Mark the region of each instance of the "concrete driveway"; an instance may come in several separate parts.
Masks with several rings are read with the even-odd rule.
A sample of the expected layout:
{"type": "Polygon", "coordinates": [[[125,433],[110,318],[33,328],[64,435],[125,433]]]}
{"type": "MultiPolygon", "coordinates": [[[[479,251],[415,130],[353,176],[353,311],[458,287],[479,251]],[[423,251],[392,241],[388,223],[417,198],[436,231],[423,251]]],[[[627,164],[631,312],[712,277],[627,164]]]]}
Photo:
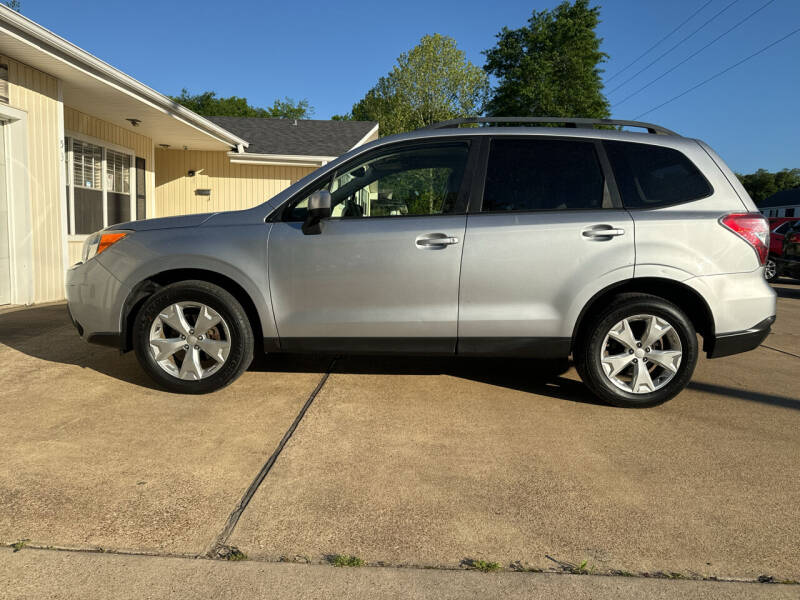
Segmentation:
{"type": "MultiPolygon", "coordinates": [[[[28,548],[102,549],[114,553],[188,557],[213,556],[233,545],[261,564],[277,561],[324,563],[332,554],[356,555],[372,565],[457,569],[479,559],[518,571],[591,571],[598,574],[693,578],[800,580],[800,476],[800,389],[796,375],[800,362],[800,285],[781,284],[776,330],[760,348],[747,354],[699,363],[691,388],[664,406],[638,411],[616,409],[595,402],[573,374],[520,361],[447,360],[426,358],[340,358],[312,357],[275,356],[262,359],[232,387],[210,396],[186,397],[155,390],[130,355],[82,344],[71,329],[63,305],[0,312],[0,517],[0,542],[9,545],[24,539],[28,548]]],[[[19,555],[0,553],[0,575],[19,555]]],[[[782,588],[756,585],[750,591],[782,588]]]]}

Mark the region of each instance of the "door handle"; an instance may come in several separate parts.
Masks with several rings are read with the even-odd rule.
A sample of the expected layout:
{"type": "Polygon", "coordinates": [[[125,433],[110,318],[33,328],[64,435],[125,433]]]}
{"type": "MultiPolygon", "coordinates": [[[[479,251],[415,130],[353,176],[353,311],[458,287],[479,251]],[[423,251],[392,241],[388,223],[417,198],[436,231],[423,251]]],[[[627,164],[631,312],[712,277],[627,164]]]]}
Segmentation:
{"type": "Polygon", "coordinates": [[[582,235],[589,238],[606,238],[625,235],[625,230],[621,228],[615,228],[608,225],[599,225],[583,230],[582,235]]]}
{"type": "Polygon", "coordinates": [[[441,233],[435,233],[433,234],[428,234],[417,237],[415,241],[416,246],[422,248],[431,248],[442,247],[459,243],[459,238],[441,233]]]}

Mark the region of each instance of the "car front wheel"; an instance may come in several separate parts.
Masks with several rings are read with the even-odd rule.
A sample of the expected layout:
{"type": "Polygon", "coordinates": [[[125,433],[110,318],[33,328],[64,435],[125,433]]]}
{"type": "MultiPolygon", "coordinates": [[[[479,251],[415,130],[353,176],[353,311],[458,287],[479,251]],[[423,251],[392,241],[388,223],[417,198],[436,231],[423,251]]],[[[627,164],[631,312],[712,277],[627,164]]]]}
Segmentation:
{"type": "Polygon", "coordinates": [[[204,281],[184,281],[166,286],[146,301],[136,318],[134,333],[134,349],[140,364],[157,383],[175,393],[200,394],[215,391],[231,383],[245,371],[253,359],[254,338],[247,316],[240,303],[229,293],[220,287],[204,281]]]}
{"type": "Polygon", "coordinates": [[[685,313],[675,305],[660,298],[644,294],[623,294],[614,299],[607,308],[598,314],[584,330],[583,339],[578,341],[574,358],[578,372],[586,385],[599,397],[611,404],[623,407],[650,407],[666,402],[684,389],[690,380],[695,367],[699,351],[695,329],[685,313]]]}

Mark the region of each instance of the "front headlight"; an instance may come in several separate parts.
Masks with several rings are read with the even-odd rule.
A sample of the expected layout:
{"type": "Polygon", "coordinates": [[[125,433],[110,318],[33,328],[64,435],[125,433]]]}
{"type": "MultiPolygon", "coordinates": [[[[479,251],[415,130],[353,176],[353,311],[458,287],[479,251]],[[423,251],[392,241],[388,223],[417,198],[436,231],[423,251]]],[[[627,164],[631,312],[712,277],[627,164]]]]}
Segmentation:
{"type": "Polygon", "coordinates": [[[84,263],[107,249],[114,244],[118,242],[131,233],[128,231],[113,231],[111,232],[100,232],[93,234],[86,239],[83,246],[82,255],[82,260],[84,263]]]}

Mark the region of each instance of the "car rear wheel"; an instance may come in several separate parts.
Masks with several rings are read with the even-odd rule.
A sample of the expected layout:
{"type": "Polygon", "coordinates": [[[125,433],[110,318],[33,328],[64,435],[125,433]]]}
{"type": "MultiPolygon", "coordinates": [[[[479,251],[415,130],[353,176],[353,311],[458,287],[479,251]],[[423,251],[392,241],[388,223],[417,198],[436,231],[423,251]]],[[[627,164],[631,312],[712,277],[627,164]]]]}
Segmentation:
{"type": "Polygon", "coordinates": [[[576,368],[584,382],[597,396],[613,405],[624,407],[651,407],[667,401],[683,390],[690,380],[696,364],[699,350],[694,327],[683,311],[673,304],[655,296],[643,294],[625,294],[617,297],[583,329],[583,339],[578,340],[575,355],[576,368]]]}
{"type": "Polygon", "coordinates": [[[777,280],[781,275],[780,270],[775,260],[770,257],[765,264],[764,276],[767,281],[771,283],[777,280]]]}
{"type": "Polygon", "coordinates": [[[241,304],[230,294],[219,286],[204,281],[184,281],[167,286],[152,296],[143,306],[136,319],[134,333],[134,349],[141,365],[155,381],[170,391],[191,394],[200,394],[215,391],[233,382],[252,363],[254,342],[251,326],[241,304]]]}

